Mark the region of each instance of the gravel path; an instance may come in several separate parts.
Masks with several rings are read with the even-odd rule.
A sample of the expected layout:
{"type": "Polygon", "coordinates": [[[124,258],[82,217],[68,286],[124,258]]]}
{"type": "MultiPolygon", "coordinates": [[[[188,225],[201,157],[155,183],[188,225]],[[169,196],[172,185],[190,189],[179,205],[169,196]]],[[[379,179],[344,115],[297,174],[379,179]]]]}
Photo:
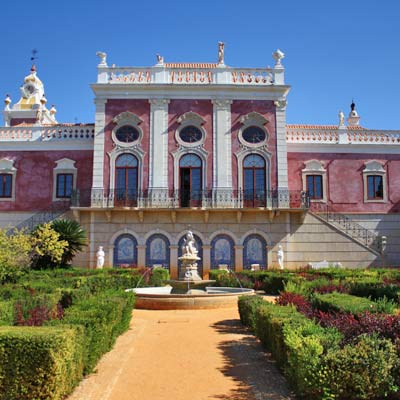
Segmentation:
{"type": "Polygon", "coordinates": [[[267,353],[264,353],[259,342],[242,327],[239,320],[237,309],[180,311],[156,311],[134,310],[130,330],[119,338],[113,350],[105,355],[100,361],[95,372],[82,381],[68,400],[190,400],[260,400],[269,399],[273,400],[294,399],[289,390],[286,382],[267,353]]]}

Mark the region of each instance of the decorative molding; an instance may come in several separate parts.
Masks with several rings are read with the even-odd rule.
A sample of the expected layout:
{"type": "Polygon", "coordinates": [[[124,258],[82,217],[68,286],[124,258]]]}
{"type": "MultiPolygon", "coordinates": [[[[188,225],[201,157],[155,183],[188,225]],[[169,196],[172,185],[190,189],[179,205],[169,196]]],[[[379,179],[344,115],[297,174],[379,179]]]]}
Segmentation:
{"type": "Polygon", "coordinates": [[[213,102],[211,103],[220,109],[229,110],[230,112],[230,107],[233,102],[232,100],[228,99],[214,99],[210,101],[213,102]]]}
{"type": "Polygon", "coordinates": [[[261,114],[253,111],[245,115],[244,115],[240,118],[240,122],[247,127],[253,125],[262,126],[268,123],[270,121],[261,114]]]}
{"type": "Polygon", "coordinates": [[[277,111],[284,111],[286,108],[288,103],[287,100],[275,100],[274,103],[275,107],[276,105],[277,111]]]}
{"type": "Polygon", "coordinates": [[[113,118],[113,122],[119,125],[119,126],[131,123],[135,125],[140,125],[143,121],[143,120],[135,114],[129,111],[126,111],[119,114],[113,118]]]}
{"type": "Polygon", "coordinates": [[[178,123],[186,126],[187,125],[203,125],[206,121],[198,114],[192,111],[190,111],[181,115],[177,120],[178,123]]]}
{"type": "Polygon", "coordinates": [[[73,176],[73,190],[76,190],[77,184],[77,169],[75,166],[75,161],[67,158],[64,158],[57,161],[55,161],[56,165],[56,166],[53,170],[53,192],[52,197],[54,202],[55,201],[61,199],[57,197],[57,175],[60,174],[72,174],[73,176]]]}
{"type": "Polygon", "coordinates": [[[207,132],[203,126],[206,122],[200,115],[194,112],[190,111],[185,113],[178,117],[177,122],[180,124],[175,133],[175,137],[176,141],[181,147],[188,148],[192,148],[197,147],[203,144],[206,140],[207,132]],[[180,131],[188,126],[194,126],[200,130],[202,134],[202,138],[198,141],[193,143],[188,143],[183,141],[180,137],[180,131]]]}
{"type": "Polygon", "coordinates": [[[387,173],[382,163],[375,160],[372,160],[365,163],[365,166],[362,172],[363,177],[364,199],[364,203],[386,203],[388,195],[387,192],[387,173]],[[382,176],[383,192],[383,199],[368,199],[368,175],[382,176]]]}
{"type": "Polygon", "coordinates": [[[322,199],[310,199],[311,202],[327,203],[327,190],[328,192],[327,183],[327,172],[323,163],[324,162],[314,159],[305,162],[302,171],[302,187],[303,191],[307,191],[307,175],[322,175],[322,199]]]}

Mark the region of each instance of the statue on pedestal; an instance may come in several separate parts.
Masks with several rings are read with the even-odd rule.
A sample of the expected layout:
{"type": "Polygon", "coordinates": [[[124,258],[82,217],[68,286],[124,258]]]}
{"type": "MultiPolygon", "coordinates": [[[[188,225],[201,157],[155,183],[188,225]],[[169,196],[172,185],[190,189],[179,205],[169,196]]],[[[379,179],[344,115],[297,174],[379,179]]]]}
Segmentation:
{"type": "Polygon", "coordinates": [[[277,255],[277,259],[280,271],[284,269],[284,253],[283,249],[281,245],[279,245],[278,248],[277,255]]]}
{"type": "Polygon", "coordinates": [[[222,42],[218,42],[218,64],[224,64],[224,43],[222,42]]]}
{"type": "Polygon", "coordinates": [[[96,255],[97,259],[96,268],[98,269],[102,269],[104,265],[105,257],[105,253],[103,249],[103,246],[99,246],[96,255]]]}

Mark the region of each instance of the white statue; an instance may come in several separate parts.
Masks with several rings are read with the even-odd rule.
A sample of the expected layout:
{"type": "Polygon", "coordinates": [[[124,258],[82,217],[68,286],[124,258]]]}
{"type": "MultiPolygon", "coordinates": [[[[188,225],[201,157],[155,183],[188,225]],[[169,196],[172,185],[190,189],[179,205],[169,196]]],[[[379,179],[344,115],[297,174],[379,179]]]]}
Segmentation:
{"type": "Polygon", "coordinates": [[[102,269],[104,265],[105,257],[105,253],[103,249],[103,246],[99,246],[96,254],[97,260],[96,268],[98,269],[102,269]]]}
{"type": "Polygon", "coordinates": [[[198,250],[196,249],[195,244],[195,240],[192,232],[189,230],[187,233],[183,243],[182,250],[182,255],[184,256],[188,256],[197,257],[198,250]]]}
{"type": "Polygon", "coordinates": [[[224,43],[222,42],[218,42],[218,64],[224,64],[224,43]]]}
{"type": "Polygon", "coordinates": [[[104,52],[99,51],[97,52],[96,53],[96,57],[97,55],[100,59],[100,61],[99,65],[102,66],[107,66],[107,64],[106,60],[107,54],[104,52]]]}
{"type": "Polygon", "coordinates": [[[159,54],[157,54],[157,64],[164,64],[164,57],[159,54]]]}
{"type": "Polygon", "coordinates": [[[339,117],[339,126],[343,126],[344,125],[345,117],[343,111],[340,111],[338,115],[339,117]]]}
{"type": "Polygon", "coordinates": [[[278,248],[277,255],[277,259],[280,271],[284,269],[284,253],[283,249],[281,245],[279,245],[278,248]]]}

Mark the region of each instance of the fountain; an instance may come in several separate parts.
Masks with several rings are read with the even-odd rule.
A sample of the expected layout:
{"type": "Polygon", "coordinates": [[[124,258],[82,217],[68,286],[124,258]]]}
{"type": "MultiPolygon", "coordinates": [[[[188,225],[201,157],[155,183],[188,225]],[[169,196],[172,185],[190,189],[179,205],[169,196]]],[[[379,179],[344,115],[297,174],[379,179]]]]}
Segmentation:
{"type": "Polygon", "coordinates": [[[192,232],[189,229],[186,234],[182,248],[182,256],[178,258],[181,262],[182,266],[182,271],[180,279],[166,281],[170,286],[127,289],[125,290],[135,292],[136,296],[136,308],[143,309],[201,309],[227,307],[231,307],[236,305],[238,296],[243,295],[253,295],[255,290],[244,288],[216,287],[209,286],[216,282],[213,280],[204,280],[199,276],[197,268],[199,259],[195,240],[192,232]]]}

